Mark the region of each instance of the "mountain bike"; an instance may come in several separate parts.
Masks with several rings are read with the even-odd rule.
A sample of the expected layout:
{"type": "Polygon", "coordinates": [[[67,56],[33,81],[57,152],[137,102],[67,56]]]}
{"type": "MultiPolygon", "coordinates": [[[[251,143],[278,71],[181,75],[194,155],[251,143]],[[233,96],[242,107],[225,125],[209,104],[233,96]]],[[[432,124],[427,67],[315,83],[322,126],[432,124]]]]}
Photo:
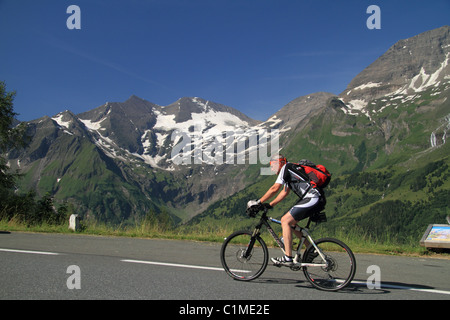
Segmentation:
{"type": "MultiPolygon", "coordinates": [[[[340,240],[331,238],[324,238],[314,241],[309,231],[311,222],[320,223],[326,221],[326,216],[324,212],[316,212],[309,217],[305,227],[295,226],[303,235],[296,249],[291,270],[296,271],[302,269],[305,276],[311,285],[318,289],[328,291],[336,291],[346,287],[353,279],[356,269],[356,260],[350,248],[340,240]],[[301,250],[306,239],[310,245],[305,249],[302,257],[301,250]]],[[[262,214],[259,222],[253,231],[238,231],[225,238],[220,254],[222,265],[227,274],[237,281],[251,281],[262,275],[268,265],[269,259],[268,247],[260,235],[264,225],[284,254],[284,244],[274,231],[270,223],[281,224],[281,221],[267,216],[267,208],[261,207],[262,214]]]]}

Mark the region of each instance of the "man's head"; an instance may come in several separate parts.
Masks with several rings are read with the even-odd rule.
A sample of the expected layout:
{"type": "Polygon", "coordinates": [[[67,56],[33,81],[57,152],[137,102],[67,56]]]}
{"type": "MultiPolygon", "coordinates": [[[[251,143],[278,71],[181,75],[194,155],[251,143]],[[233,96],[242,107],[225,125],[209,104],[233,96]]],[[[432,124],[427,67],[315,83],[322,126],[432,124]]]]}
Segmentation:
{"type": "Polygon", "coordinates": [[[270,160],[271,171],[277,174],[279,173],[282,168],[287,162],[287,160],[283,155],[279,154],[275,156],[270,160]]]}

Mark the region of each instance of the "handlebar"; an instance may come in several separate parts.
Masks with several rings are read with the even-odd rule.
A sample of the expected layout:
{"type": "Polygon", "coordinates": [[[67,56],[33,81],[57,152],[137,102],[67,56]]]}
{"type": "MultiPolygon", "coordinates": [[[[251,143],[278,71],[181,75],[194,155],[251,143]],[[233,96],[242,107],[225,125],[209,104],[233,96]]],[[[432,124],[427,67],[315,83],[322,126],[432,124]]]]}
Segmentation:
{"type": "Polygon", "coordinates": [[[269,209],[266,204],[258,204],[260,205],[256,205],[249,208],[247,208],[246,212],[249,217],[253,218],[261,211],[263,211],[263,216],[266,215],[269,209]]]}

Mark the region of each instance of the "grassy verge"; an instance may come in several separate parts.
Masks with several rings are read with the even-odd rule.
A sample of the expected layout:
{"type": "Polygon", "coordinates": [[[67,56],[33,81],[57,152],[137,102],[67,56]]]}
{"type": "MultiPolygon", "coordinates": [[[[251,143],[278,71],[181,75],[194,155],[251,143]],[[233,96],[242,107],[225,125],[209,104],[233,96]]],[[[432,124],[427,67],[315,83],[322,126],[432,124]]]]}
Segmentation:
{"type": "Polygon", "coordinates": [[[35,232],[68,234],[91,235],[132,237],[147,238],[189,240],[216,242],[222,242],[224,238],[230,233],[225,229],[221,231],[219,230],[211,231],[207,230],[201,231],[188,231],[182,227],[169,229],[164,227],[157,226],[143,222],[139,224],[123,226],[121,225],[115,226],[94,222],[95,223],[82,224],[81,230],[76,232],[68,228],[68,223],[59,225],[44,223],[30,225],[13,219],[10,220],[4,219],[0,221],[0,231],[35,232]]]}
{"type": "MultiPolygon", "coordinates": [[[[4,219],[0,221],[0,231],[6,231],[54,233],[69,234],[114,236],[133,237],[155,239],[166,239],[196,241],[213,242],[222,243],[224,238],[236,230],[229,228],[225,226],[221,228],[213,227],[200,230],[189,229],[182,226],[177,228],[167,229],[162,227],[149,224],[144,222],[133,226],[111,226],[100,223],[92,223],[83,225],[82,230],[77,232],[68,229],[68,224],[55,225],[44,223],[36,225],[28,225],[13,219],[9,220],[4,219]]],[[[450,254],[446,253],[437,253],[431,252],[418,244],[400,244],[393,242],[382,242],[363,236],[344,233],[333,235],[327,235],[313,232],[312,233],[316,239],[323,237],[330,236],[340,239],[350,247],[354,253],[365,254],[374,254],[397,255],[443,258],[450,259],[450,254]]],[[[272,247],[276,246],[275,242],[267,232],[263,232],[262,237],[267,244],[272,247]]]]}

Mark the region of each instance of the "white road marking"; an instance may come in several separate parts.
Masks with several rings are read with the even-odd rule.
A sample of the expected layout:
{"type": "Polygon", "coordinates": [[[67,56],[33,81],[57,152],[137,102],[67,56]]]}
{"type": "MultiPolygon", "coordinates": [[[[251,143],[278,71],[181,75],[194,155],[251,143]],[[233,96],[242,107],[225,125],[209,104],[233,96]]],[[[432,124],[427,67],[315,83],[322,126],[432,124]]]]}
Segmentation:
{"type": "Polygon", "coordinates": [[[193,265],[177,264],[172,263],[156,262],[149,261],[137,260],[123,259],[125,260],[121,260],[122,262],[137,263],[143,264],[158,265],[176,267],[189,268],[196,269],[200,269],[222,271],[225,269],[221,268],[213,267],[197,266],[193,265]]]}
{"type": "Polygon", "coordinates": [[[61,255],[58,253],[49,252],[37,251],[24,250],[8,249],[4,249],[0,248],[0,251],[6,252],[23,253],[33,254],[48,255],[61,255]]]}
{"type": "MultiPolygon", "coordinates": [[[[121,262],[138,263],[143,264],[158,265],[165,266],[178,267],[185,268],[200,269],[209,270],[220,271],[224,271],[224,269],[223,268],[213,267],[199,266],[193,265],[177,264],[173,263],[155,262],[151,261],[135,260],[125,259],[120,261],[123,261],[121,262]]],[[[237,270],[231,270],[233,271],[248,272],[250,271],[237,270]]]]}

